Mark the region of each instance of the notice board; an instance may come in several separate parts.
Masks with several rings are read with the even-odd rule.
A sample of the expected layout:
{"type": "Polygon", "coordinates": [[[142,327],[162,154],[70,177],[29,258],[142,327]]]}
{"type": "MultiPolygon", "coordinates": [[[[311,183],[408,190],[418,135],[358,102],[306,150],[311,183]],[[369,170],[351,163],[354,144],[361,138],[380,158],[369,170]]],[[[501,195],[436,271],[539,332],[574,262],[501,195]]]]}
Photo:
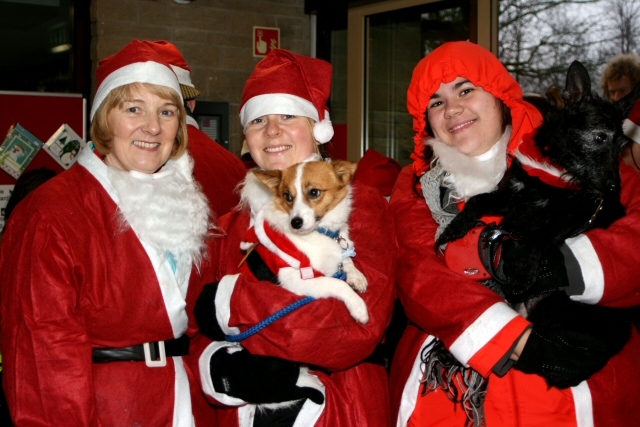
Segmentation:
{"type": "MultiPolygon", "coordinates": [[[[8,130],[14,123],[19,123],[44,143],[66,122],[72,129],[86,141],[86,101],[81,94],[72,94],[28,92],[0,91],[0,143],[4,140],[8,130]]],[[[65,170],[44,150],[40,150],[24,171],[45,167],[59,173],[65,170]]],[[[0,185],[14,185],[17,180],[4,171],[0,169],[0,185]]]]}

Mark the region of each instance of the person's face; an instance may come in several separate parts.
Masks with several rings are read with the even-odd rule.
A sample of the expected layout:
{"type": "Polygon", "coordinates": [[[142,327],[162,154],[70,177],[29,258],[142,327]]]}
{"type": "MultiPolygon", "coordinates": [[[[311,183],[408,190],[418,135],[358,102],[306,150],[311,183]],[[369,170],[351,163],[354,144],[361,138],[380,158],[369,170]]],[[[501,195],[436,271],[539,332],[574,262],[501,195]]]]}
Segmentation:
{"type": "Polygon", "coordinates": [[[249,148],[252,159],[261,168],[271,170],[281,170],[300,162],[306,159],[316,151],[316,143],[313,137],[310,119],[302,116],[279,114],[260,116],[247,124],[245,131],[245,138],[249,148]]]}
{"type": "Polygon", "coordinates": [[[608,83],[607,88],[608,86],[609,96],[611,101],[616,102],[618,101],[633,90],[633,86],[628,76],[622,76],[619,80],[608,83]]]}
{"type": "Polygon", "coordinates": [[[450,83],[442,83],[440,87],[430,99],[427,110],[427,118],[435,136],[448,145],[456,147],[460,152],[469,156],[478,156],[488,151],[500,138],[502,134],[502,105],[501,101],[463,77],[459,77],[450,83]]]}
{"type": "Polygon", "coordinates": [[[111,143],[111,152],[105,156],[105,163],[124,171],[134,170],[145,173],[152,173],[159,169],[170,157],[175,140],[179,125],[179,108],[171,101],[160,97],[143,88],[132,92],[131,99],[125,99],[121,106],[117,106],[107,113],[107,122],[113,132],[113,139],[111,143]]]}

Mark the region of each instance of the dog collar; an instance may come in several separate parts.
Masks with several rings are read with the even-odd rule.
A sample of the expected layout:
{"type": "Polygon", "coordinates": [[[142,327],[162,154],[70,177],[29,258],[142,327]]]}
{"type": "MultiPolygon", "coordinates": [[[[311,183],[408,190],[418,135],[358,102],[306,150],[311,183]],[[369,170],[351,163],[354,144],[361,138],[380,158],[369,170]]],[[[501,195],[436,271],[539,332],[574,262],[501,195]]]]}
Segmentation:
{"type": "Polygon", "coordinates": [[[340,231],[338,230],[331,230],[320,226],[315,230],[318,232],[331,238],[331,239],[338,240],[340,239],[340,231]]]}
{"type": "MultiPolygon", "coordinates": [[[[340,230],[331,230],[320,226],[316,228],[316,231],[336,241],[340,246],[342,250],[341,254],[343,259],[349,257],[356,257],[355,248],[352,246],[350,247],[346,239],[340,235],[340,230]]],[[[341,278],[340,270],[334,277],[341,278]]]]}

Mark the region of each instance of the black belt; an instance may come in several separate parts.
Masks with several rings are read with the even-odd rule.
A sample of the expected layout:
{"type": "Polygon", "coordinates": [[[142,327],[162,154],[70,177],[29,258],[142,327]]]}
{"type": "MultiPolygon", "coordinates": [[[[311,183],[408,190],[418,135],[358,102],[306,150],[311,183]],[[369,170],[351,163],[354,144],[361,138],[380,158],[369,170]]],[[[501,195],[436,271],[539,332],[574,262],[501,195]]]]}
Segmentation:
{"type": "Polygon", "coordinates": [[[121,348],[97,348],[93,349],[92,359],[94,363],[104,363],[118,361],[145,361],[148,367],[161,367],[166,365],[166,357],[170,357],[188,355],[190,339],[186,334],[179,338],[157,342],[151,342],[139,345],[121,348]]]}

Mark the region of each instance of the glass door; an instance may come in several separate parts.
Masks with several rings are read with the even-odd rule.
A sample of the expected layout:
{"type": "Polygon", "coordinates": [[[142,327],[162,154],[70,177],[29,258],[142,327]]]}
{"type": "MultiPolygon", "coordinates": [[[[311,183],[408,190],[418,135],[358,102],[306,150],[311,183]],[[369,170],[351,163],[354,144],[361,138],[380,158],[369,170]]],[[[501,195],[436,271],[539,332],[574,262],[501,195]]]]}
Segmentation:
{"type": "MultiPolygon", "coordinates": [[[[482,37],[479,27],[479,3],[483,0],[413,0],[379,2],[365,7],[349,9],[347,53],[348,70],[347,97],[348,145],[347,152],[349,160],[358,160],[369,147],[404,164],[410,164],[410,155],[413,150],[413,137],[412,120],[407,111],[406,95],[413,69],[420,59],[444,42],[454,40],[470,40],[476,42],[482,37]]],[[[490,27],[490,8],[482,13],[490,27]]],[[[483,32],[491,34],[483,23],[483,32]]],[[[488,35],[486,45],[492,44],[488,35]]]]}

